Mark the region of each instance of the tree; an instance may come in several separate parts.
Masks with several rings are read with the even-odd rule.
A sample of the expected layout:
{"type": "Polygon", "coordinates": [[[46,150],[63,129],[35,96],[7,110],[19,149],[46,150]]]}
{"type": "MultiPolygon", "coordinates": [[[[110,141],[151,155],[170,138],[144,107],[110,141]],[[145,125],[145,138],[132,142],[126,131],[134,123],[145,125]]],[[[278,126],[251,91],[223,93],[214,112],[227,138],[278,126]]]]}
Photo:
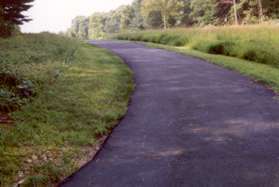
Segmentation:
{"type": "Polygon", "coordinates": [[[104,29],[105,33],[116,33],[120,31],[121,14],[118,10],[113,10],[115,11],[108,12],[110,13],[106,16],[107,18],[105,22],[104,29]]]}
{"type": "Polygon", "coordinates": [[[234,22],[237,26],[240,23],[255,23],[262,22],[264,19],[264,14],[263,3],[262,5],[263,0],[223,0],[219,3],[217,11],[217,17],[220,18],[225,16],[219,13],[221,12],[226,13],[226,17],[230,17],[234,22]]]}
{"type": "Polygon", "coordinates": [[[255,23],[262,22],[263,20],[263,12],[262,1],[260,0],[239,0],[236,7],[236,10],[238,14],[239,18],[239,22],[244,23],[255,23]]]}
{"type": "MultiPolygon", "coordinates": [[[[230,17],[232,15],[230,15],[232,7],[234,4],[232,0],[219,0],[221,1],[217,1],[216,10],[215,14],[217,21],[216,19],[218,25],[219,24],[225,24],[229,23],[230,17]]],[[[237,14],[234,10],[234,15],[237,15],[237,14]]],[[[235,21],[235,16],[234,17],[234,23],[235,21]]]]}
{"type": "Polygon", "coordinates": [[[133,17],[134,13],[133,15],[133,10],[131,6],[123,6],[119,8],[120,16],[120,31],[124,31],[131,27],[133,17]]]}
{"type": "Polygon", "coordinates": [[[11,36],[12,33],[14,29],[18,25],[20,25],[31,20],[22,14],[22,13],[32,7],[32,6],[33,5],[29,4],[35,0],[1,0],[0,3],[0,37],[6,37],[11,36]]]}
{"type": "Polygon", "coordinates": [[[265,15],[266,16],[272,19],[278,19],[279,17],[279,1],[277,0],[262,0],[263,11],[265,15]]]}
{"type": "Polygon", "coordinates": [[[179,10],[179,14],[178,14],[174,16],[172,16],[172,20],[173,18],[175,21],[175,26],[189,26],[193,24],[193,20],[191,16],[191,1],[189,0],[180,0],[181,6],[179,10]]]}
{"type": "Polygon", "coordinates": [[[70,35],[77,38],[82,39],[88,39],[88,31],[89,19],[87,17],[79,16],[75,18],[74,18],[72,22],[71,30],[70,35]]]}
{"type": "Polygon", "coordinates": [[[146,28],[159,28],[161,27],[163,23],[162,21],[162,17],[160,11],[153,11],[149,12],[148,17],[147,15],[145,19],[144,22],[146,28]]]}
{"type": "Polygon", "coordinates": [[[164,28],[165,29],[167,29],[168,25],[169,18],[173,15],[177,15],[179,13],[178,11],[181,6],[181,1],[177,0],[143,0],[142,5],[142,11],[143,15],[148,16],[149,16],[150,12],[160,12],[161,15],[164,28]]]}
{"type": "Polygon", "coordinates": [[[259,15],[260,21],[261,22],[263,22],[264,18],[263,8],[262,1],[263,0],[257,0],[258,4],[259,15]]]}
{"type": "Polygon", "coordinates": [[[216,19],[215,15],[216,13],[216,5],[215,0],[192,0],[191,3],[191,11],[192,9],[191,15],[194,21],[199,25],[204,25],[213,24],[216,19]]]}
{"type": "Polygon", "coordinates": [[[141,7],[142,3],[142,0],[134,0],[131,6],[131,7],[133,11],[133,13],[130,27],[133,29],[140,29],[140,30],[144,29],[144,18],[141,12],[142,6],[141,7]]]}
{"type": "Polygon", "coordinates": [[[238,25],[239,23],[238,18],[237,7],[236,0],[233,0],[233,6],[234,12],[235,24],[238,25]]]}
{"type": "Polygon", "coordinates": [[[96,39],[103,38],[105,34],[104,32],[106,19],[106,15],[102,13],[96,13],[91,16],[90,15],[89,22],[89,39],[96,39]]]}
{"type": "Polygon", "coordinates": [[[80,21],[78,36],[82,39],[88,39],[88,32],[89,28],[88,30],[89,26],[89,19],[85,17],[80,21]]]}

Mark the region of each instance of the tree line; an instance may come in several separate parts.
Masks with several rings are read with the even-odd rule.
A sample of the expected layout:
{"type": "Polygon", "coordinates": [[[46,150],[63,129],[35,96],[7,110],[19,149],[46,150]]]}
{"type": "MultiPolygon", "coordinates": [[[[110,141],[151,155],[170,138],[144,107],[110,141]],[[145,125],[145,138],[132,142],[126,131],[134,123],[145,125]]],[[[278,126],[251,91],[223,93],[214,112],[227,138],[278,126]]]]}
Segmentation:
{"type": "Polygon", "coordinates": [[[68,36],[84,39],[93,39],[102,38],[106,35],[129,30],[138,30],[159,28],[180,27],[215,25],[244,24],[253,24],[265,21],[279,18],[279,0],[134,0],[134,2],[130,5],[120,7],[112,11],[104,13],[95,13],[88,17],[84,17],[80,16],[73,19],[71,28],[67,32],[68,36]]]}

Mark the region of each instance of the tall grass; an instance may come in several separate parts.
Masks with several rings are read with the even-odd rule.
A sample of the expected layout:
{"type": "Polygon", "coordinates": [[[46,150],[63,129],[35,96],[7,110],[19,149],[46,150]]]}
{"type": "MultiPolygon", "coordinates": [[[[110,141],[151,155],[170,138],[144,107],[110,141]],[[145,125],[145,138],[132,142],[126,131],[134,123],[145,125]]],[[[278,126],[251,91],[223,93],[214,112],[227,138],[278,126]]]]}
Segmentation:
{"type": "Polygon", "coordinates": [[[279,67],[279,26],[265,25],[258,25],[256,26],[237,26],[215,27],[197,28],[181,29],[183,28],[175,29],[170,29],[166,31],[155,30],[151,30],[139,32],[122,33],[115,36],[116,39],[149,42],[173,46],[181,46],[207,53],[213,54],[217,54],[235,57],[260,63],[271,65],[275,67],[279,67]]]}
{"type": "Polygon", "coordinates": [[[123,64],[119,58],[104,50],[77,41],[51,34],[45,33],[23,35],[8,39],[0,40],[1,56],[0,71],[12,74],[21,79],[31,81],[36,94],[17,111],[12,113],[14,124],[0,124],[0,186],[11,186],[16,182],[25,179],[22,186],[53,186],[62,179],[73,172],[85,162],[92,158],[92,153],[100,142],[100,138],[107,134],[110,130],[126,112],[129,96],[133,88],[131,72],[127,66],[123,64]]]}
{"type": "Polygon", "coordinates": [[[43,33],[39,34],[26,34],[18,35],[14,37],[6,39],[0,39],[0,109],[0,113],[4,111],[8,112],[18,108],[18,106],[25,103],[27,99],[20,98],[18,87],[26,87],[26,91],[30,91],[32,88],[35,94],[36,90],[37,89],[44,85],[46,76],[45,75],[47,71],[49,75],[47,79],[54,79],[60,71],[59,68],[55,68],[54,62],[57,62],[66,64],[71,62],[74,54],[79,45],[78,41],[48,33],[43,33]],[[13,81],[9,81],[9,79],[13,79],[13,81]]]}
{"type": "Polygon", "coordinates": [[[18,35],[14,37],[7,39],[0,39],[0,64],[7,63],[11,64],[36,63],[45,63],[51,61],[62,61],[66,60],[68,55],[70,55],[72,51],[76,49],[78,45],[77,41],[56,35],[48,33],[43,33],[39,34],[28,34],[18,35]]]}

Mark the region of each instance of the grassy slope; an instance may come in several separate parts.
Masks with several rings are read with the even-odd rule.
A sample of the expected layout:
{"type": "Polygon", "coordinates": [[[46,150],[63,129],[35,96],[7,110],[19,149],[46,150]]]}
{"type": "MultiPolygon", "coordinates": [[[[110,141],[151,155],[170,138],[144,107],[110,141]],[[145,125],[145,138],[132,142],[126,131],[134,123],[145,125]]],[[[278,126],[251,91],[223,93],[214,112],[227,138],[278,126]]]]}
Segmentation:
{"type": "Polygon", "coordinates": [[[1,70],[9,71],[33,82],[37,95],[32,101],[13,114],[16,123],[12,126],[0,126],[0,186],[7,186],[19,179],[27,177],[26,186],[31,186],[35,184],[39,186],[44,186],[58,182],[64,177],[70,174],[89,158],[102,135],[106,135],[109,131],[126,112],[129,96],[133,88],[132,79],[132,74],[119,58],[102,49],[45,33],[37,35],[27,35],[0,41],[1,55],[1,70]]]}
{"type": "Polygon", "coordinates": [[[277,26],[259,25],[261,26],[225,27],[216,27],[188,29],[171,29],[167,31],[161,31],[155,30],[130,33],[122,33],[115,36],[117,39],[137,41],[151,42],[154,44],[149,44],[150,46],[162,48],[178,52],[207,60],[211,62],[239,72],[255,79],[272,87],[275,91],[279,92],[279,34],[278,36],[279,27],[277,26]]]}

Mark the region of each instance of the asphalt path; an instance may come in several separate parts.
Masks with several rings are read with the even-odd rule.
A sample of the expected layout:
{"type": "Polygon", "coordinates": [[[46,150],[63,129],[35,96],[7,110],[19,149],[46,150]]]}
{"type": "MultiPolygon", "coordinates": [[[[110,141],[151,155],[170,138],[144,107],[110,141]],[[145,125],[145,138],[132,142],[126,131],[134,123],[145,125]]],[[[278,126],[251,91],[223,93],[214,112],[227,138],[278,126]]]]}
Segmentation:
{"type": "Polygon", "coordinates": [[[273,92],[245,77],[236,72],[231,71],[204,61],[165,50],[149,48],[143,45],[130,42],[110,41],[100,41],[91,43],[110,50],[121,57],[134,72],[136,87],[127,115],[120,123],[95,159],[71,177],[61,186],[70,187],[85,187],[89,186],[112,187],[132,187],[136,186],[165,187],[187,186],[192,187],[228,187],[232,186],[239,187],[266,187],[279,186],[279,102],[273,92]]]}

